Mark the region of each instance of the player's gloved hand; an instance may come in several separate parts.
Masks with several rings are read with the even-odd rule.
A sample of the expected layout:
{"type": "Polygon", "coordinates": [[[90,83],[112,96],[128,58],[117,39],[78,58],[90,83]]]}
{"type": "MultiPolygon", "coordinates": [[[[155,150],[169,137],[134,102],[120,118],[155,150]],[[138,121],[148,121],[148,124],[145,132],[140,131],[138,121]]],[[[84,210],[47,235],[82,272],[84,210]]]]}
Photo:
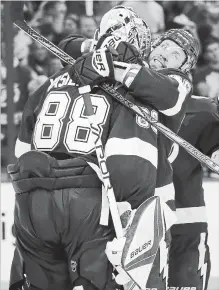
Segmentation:
{"type": "Polygon", "coordinates": [[[107,242],[106,247],[105,253],[106,253],[108,259],[113,266],[116,266],[121,265],[121,259],[123,250],[126,240],[126,238],[125,237],[118,239],[114,238],[113,241],[111,241],[107,242]]]}
{"type": "Polygon", "coordinates": [[[109,47],[113,47],[118,53],[118,61],[114,61],[114,66],[115,80],[119,82],[124,84],[128,89],[140,70],[143,65],[144,67],[145,63],[140,57],[140,54],[135,47],[131,44],[127,42],[126,42],[119,37],[114,35],[108,34],[103,34],[97,43],[96,48],[109,47]]]}
{"type": "Polygon", "coordinates": [[[114,267],[117,271],[118,273],[115,277],[115,281],[120,285],[124,285],[130,282],[131,279],[130,278],[123,268],[121,266],[121,260],[124,247],[126,240],[126,238],[124,237],[119,239],[114,238],[113,241],[109,242],[107,242],[105,253],[106,253],[107,257],[110,262],[114,267]]]}
{"type": "Polygon", "coordinates": [[[108,34],[106,33],[101,36],[96,45],[96,49],[106,47],[113,47],[118,53],[118,61],[129,63],[137,63],[142,64],[142,59],[141,61],[140,55],[136,48],[131,44],[127,42],[126,42],[119,37],[114,35],[108,34]]]}
{"type": "Polygon", "coordinates": [[[114,78],[114,67],[113,60],[117,60],[118,58],[118,53],[112,48],[100,48],[102,49],[97,49],[96,51],[85,54],[76,60],[75,64],[73,66],[73,73],[76,77],[77,79],[77,73],[79,76],[80,80],[78,80],[79,85],[88,85],[93,86],[101,82],[101,81],[105,81],[114,78]]]}

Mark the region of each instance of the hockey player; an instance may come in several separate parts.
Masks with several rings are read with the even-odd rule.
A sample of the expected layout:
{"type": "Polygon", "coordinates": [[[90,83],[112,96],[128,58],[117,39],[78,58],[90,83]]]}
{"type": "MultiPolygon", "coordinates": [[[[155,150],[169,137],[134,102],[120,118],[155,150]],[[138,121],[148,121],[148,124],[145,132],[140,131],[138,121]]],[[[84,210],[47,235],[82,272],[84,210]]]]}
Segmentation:
{"type": "MultiPolygon", "coordinates": [[[[16,195],[14,226],[17,243],[11,274],[10,289],[22,288],[25,274],[31,289],[46,289],[50,290],[71,289],[78,284],[86,289],[114,289],[112,278],[112,267],[108,261],[105,252],[106,242],[115,237],[111,227],[106,227],[99,225],[101,210],[101,183],[96,174],[88,164],[92,161],[96,163],[95,147],[91,138],[90,126],[87,119],[82,96],[78,92],[77,79],[71,66],[68,66],[50,78],[29,99],[25,107],[17,144],[15,150],[16,156],[20,157],[15,165],[9,166],[8,170],[11,175],[16,195]]],[[[101,138],[104,146],[109,133],[117,119],[120,105],[104,92],[98,88],[92,92],[91,97],[100,129],[101,138]]],[[[146,43],[145,36],[147,29],[144,23],[139,21],[135,26],[137,34],[143,40],[136,49],[140,51],[146,43]]],[[[109,61],[103,64],[108,67],[109,75],[113,75],[113,57],[110,51],[101,51],[109,61]]],[[[143,129],[139,128],[139,134],[143,129]]]]}
{"type": "MultiPolygon", "coordinates": [[[[156,72],[144,67],[139,71],[132,83],[128,88],[144,108],[147,112],[154,109],[148,104],[152,104],[156,108],[160,109],[159,119],[171,129],[177,131],[182,120],[184,107],[181,107],[181,103],[185,105],[183,97],[187,96],[191,90],[191,86],[189,80],[180,71],[162,69],[164,68],[177,68],[182,67],[182,71],[188,71],[194,64],[194,51],[189,54],[191,45],[187,38],[187,62],[184,54],[184,50],[180,50],[180,44],[185,46],[185,39],[190,35],[181,30],[173,30],[168,32],[155,43],[152,52],[149,56],[149,65],[163,71],[156,72]],[[179,101],[175,108],[161,110],[162,100],[164,106],[173,101],[174,97],[171,93],[165,90],[165,82],[175,77],[179,83],[179,101]],[[164,75],[169,73],[170,77],[164,75]],[[152,99],[153,92],[155,94],[152,99]]],[[[130,188],[137,188],[139,192],[135,192],[134,197],[127,199],[135,209],[138,205],[138,202],[143,202],[145,197],[142,193],[148,192],[148,188],[144,188],[145,183],[141,184],[141,178],[150,171],[151,173],[153,168],[150,164],[144,167],[140,166],[135,167],[137,173],[134,179],[127,182],[127,176],[123,175],[123,172],[119,172],[119,165],[125,162],[124,154],[130,145],[126,136],[124,136],[124,124],[128,122],[127,111],[124,107],[124,113],[119,116],[121,121],[117,123],[116,141],[109,134],[109,139],[106,145],[106,151],[108,155],[108,163],[111,176],[115,190],[119,189],[121,193],[125,188],[125,192],[130,192],[130,188]],[[135,186],[130,186],[131,182],[135,182],[135,186]],[[114,148],[109,150],[109,144],[114,148]],[[139,189],[145,190],[141,193],[139,189]],[[115,165],[117,166],[112,170],[115,165]]],[[[174,192],[172,180],[171,169],[167,159],[167,155],[170,149],[171,143],[166,137],[158,133],[155,147],[157,147],[158,159],[155,195],[159,196],[171,206],[174,198],[174,192]]],[[[159,258],[167,255],[166,243],[165,246],[160,248],[154,264],[154,270],[148,280],[146,287],[150,288],[157,287],[157,289],[165,289],[164,283],[162,284],[166,277],[166,269],[167,265],[160,265],[159,258]]],[[[151,157],[153,151],[148,149],[144,143],[142,152],[148,151],[151,157]]],[[[149,124],[140,119],[140,125],[146,129],[149,124]]],[[[133,165],[135,156],[125,159],[133,165]]],[[[148,143],[152,135],[148,134],[146,138],[148,143]]],[[[114,75],[116,77],[121,75],[125,78],[120,69],[120,73],[114,75]]],[[[154,194],[152,190],[148,197],[154,194]]],[[[112,245],[112,252],[116,248],[112,245]]],[[[132,142],[137,144],[137,139],[132,142]]],[[[131,76],[129,79],[134,75],[133,70],[131,76]]],[[[123,85],[127,86],[124,80],[123,85]]],[[[117,81],[122,81],[118,77],[117,81]]],[[[130,166],[130,172],[133,167],[130,166]]]]}
{"type": "MultiPolygon", "coordinates": [[[[177,76],[177,71],[172,71],[164,70],[164,68],[179,68],[184,72],[188,72],[194,65],[198,54],[198,50],[195,46],[199,47],[192,38],[188,39],[189,34],[182,30],[172,30],[168,32],[154,43],[152,52],[149,56],[149,65],[154,69],[162,69],[161,73],[172,73],[171,77],[176,77],[179,81],[182,80],[180,89],[189,91],[190,85],[187,78],[182,73],[177,76]],[[181,50],[180,47],[185,47],[185,50],[181,50]],[[186,57],[184,55],[187,50],[186,57]]],[[[158,154],[159,158],[157,180],[157,187],[155,193],[161,196],[167,201],[172,200],[174,195],[171,174],[168,174],[171,170],[165,156],[162,150],[166,150],[166,154],[168,152],[171,144],[163,135],[158,135],[158,154]],[[167,174],[163,174],[164,171],[167,174]]],[[[145,71],[142,69],[141,82],[138,78],[139,83],[136,81],[135,86],[138,90],[136,93],[132,88],[132,92],[136,99],[140,97],[141,102],[145,105],[151,102],[150,95],[151,91],[156,92],[156,97],[164,98],[164,102],[169,102],[165,99],[166,95],[165,92],[161,90],[162,86],[153,87],[153,80],[152,80],[144,75],[145,71]],[[148,88],[152,89],[148,93],[148,88]]],[[[90,42],[82,37],[78,39],[74,37],[69,37],[61,42],[61,47],[74,57],[81,54],[76,49],[85,47],[86,42],[90,42]]],[[[174,108],[171,113],[171,110],[162,113],[160,117],[164,124],[176,131],[182,119],[183,114],[180,116],[181,111],[178,115],[177,109],[174,113],[174,108]],[[170,115],[167,118],[164,114],[170,115]]],[[[124,141],[119,137],[123,135],[118,133],[118,142],[114,148],[114,162],[119,165],[121,161],[122,156],[118,156],[115,149],[119,150],[119,143],[123,145],[124,141]]],[[[154,279],[152,284],[148,283],[148,287],[156,287],[161,290],[159,282],[155,286],[154,279]]],[[[157,277],[162,271],[165,272],[165,269],[161,267],[157,277]]],[[[105,32],[108,32],[107,29],[106,23],[104,23],[105,32]]],[[[124,176],[122,184],[126,184],[125,178],[124,176]]],[[[158,108],[161,108],[159,106],[162,102],[158,102],[158,108]]],[[[164,278],[161,274],[160,278],[164,278]]],[[[156,102],[156,99],[151,100],[156,102]]],[[[118,175],[121,176],[121,171],[118,175]]],[[[138,176],[141,176],[140,171],[138,176]]],[[[156,77],[152,74],[153,78],[156,77]]],[[[117,124],[123,124],[121,122],[117,124]]],[[[164,253],[160,253],[161,256],[164,253]]],[[[128,89],[135,87],[133,86],[128,89]]],[[[113,249],[115,252],[115,247],[113,249]]]]}
{"type": "MultiPolygon", "coordinates": [[[[184,115],[185,102],[192,88],[192,86],[186,74],[196,63],[199,51],[199,44],[190,34],[183,30],[169,30],[153,44],[153,48],[148,59],[145,59],[153,69],[149,69],[138,65],[128,66],[120,64],[119,68],[115,66],[115,78],[118,82],[122,82],[131,93],[132,97],[141,102],[141,105],[145,105],[150,106],[145,110],[152,113],[155,118],[158,116],[158,111],[162,113],[159,116],[160,120],[175,132],[178,130],[184,115]],[[159,111],[154,110],[155,108],[159,111]]],[[[118,19],[123,18],[120,6],[112,9],[104,16],[100,24],[99,33],[99,37],[102,37],[103,46],[111,45],[115,47],[120,42],[118,38],[125,40],[123,28],[118,29],[118,19]],[[111,36],[106,36],[109,32],[111,36]],[[116,36],[114,39],[112,35],[116,36]]],[[[61,41],[59,46],[72,57],[76,58],[94,48],[94,41],[85,38],[81,36],[70,36],[61,41]]],[[[157,183],[157,193],[162,185],[168,185],[166,193],[169,195],[168,199],[172,201],[174,194],[173,185],[170,186],[171,176],[167,183],[162,180],[162,174],[159,173],[157,183]]],[[[137,121],[146,128],[151,127],[148,123],[137,116],[137,121]]],[[[125,143],[125,137],[122,137],[123,133],[118,133],[117,140],[120,145],[122,138],[125,143]]],[[[162,141],[158,145],[163,142],[168,144],[168,148],[172,144],[165,137],[161,136],[162,141]]],[[[83,73],[86,74],[86,70],[83,71],[83,67],[79,67],[79,72],[83,78],[83,73]]],[[[89,81],[85,74],[85,82],[90,85],[93,80],[89,81]]],[[[115,152],[115,162],[120,162],[115,152]]],[[[143,171],[139,169],[139,177],[143,171]]],[[[85,64],[86,55],[82,60],[85,64]]],[[[125,175],[120,181],[126,180],[125,175]]],[[[162,156],[157,159],[162,162],[162,156]]],[[[120,122],[122,128],[124,122],[120,122]]],[[[142,56],[148,55],[149,51],[142,56]]],[[[139,184],[137,179],[135,183],[139,184]]],[[[139,202],[143,201],[140,198],[139,202]]],[[[129,188],[127,183],[127,189],[129,188]]]]}
{"type": "MultiPolygon", "coordinates": [[[[35,150],[47,152],[58,159],[74,158],[73,160],[60,163],[44,154],[33,152],[23,155],[16,166],[11,171],[14,182],[15,190],[19,193],[40,187],[44,189],[46,196],[48,196],[46,189],[55,190],[58,183],[63,189],[64,183],[55,182],[51,185],[52,180],[48,180],[50,186],[45,185],[42,178],[54,174],[56,178],[61,176],[66,177],[72,173],[73,167],[77,165],[86,169],[82,172],[88,172],[91,176],[94,172],[87,170],[85,161],[94,161],[95,165],[94,147],[89,138],[90,131],[84,110],[82,97],[77,94],[77,81],[72,73],[72,68],[68,67],[50,79],[47,83],[38,90],[28,102],[23,115],[23,122],[16,148],[17,156],[22,153],[19,145],[26,146],[25,151],[30,150],[30,143],[35,150]],[[38,167],[33,166],[35,158],[39,158],[39,163],[45,167],[45,171],[41,172],[38,167]],[[35,178],[34,183],[24,177],[39,176],[38,183],[35,178]],[[69,165],[72,170],[65,170],[69,165]],[[15,170],[21,171],[19,176],[15,170]],[[54,169],[60,166],[60,171],[54,169]],[[30,163],[32,168],[27,168],[30,163]]],[[[147,123],[138,118],[122,106],[112,101],[111,97],[97,87],[92,90],[92,100],[102,128],[102,139],[108,155],[108,163],[118,200],[129,200],[134,208],[147,198],[153,195],[155,187],[161,181],[156,178],[157,159],[165,154],[157,152],[157,145],[158,139],[156,130],[147,123]],[[122,140],[128,141],[121,150],[117,145],[109,142],[118,141],[118,136],[122,140]],[[121,151],[113,155],[110,146],[121,151]],[[132,170],[126,165],[130,163],[135,170],[135,177],[132,170]],[[126,134],[130,131],[131,138],[122,134],[126,134]],[[149,148],[150,152],[144,152],[145,148],[149,148]],[[121,161],[116,163],[115,157],[121,161]],[[139,175],[144,171],[144,176],[139,175]],[[133,141],[137,141],[137,146],[133,141]],[[118,171],[116,165],[120,167],[118,171]],[[131,176],[128,181],[127,176],[131,176]],[[126,177],[126,183],[123,182],[126,177]],[[123,133],[121,130],[123,125],[123,133]]],[[[100,210],[98,206],[99,199],[92,194],[91,198],[93,202],[84,212],[80,212],[80,198],[76,199],[79,204],[75,203],[74,195],[71,200],[74,206],[72,212],[72,221],[85,219],[85,214],[94,207],[97,210],[92,212],[96,218],[93,228],[91,225],[93,221],[81,228],[82,234],[89,226],[92,235],[88,236],[88,241],[81,236],[82,249],[77,251],[78,257],[73,255],[78,242],[75,236],[73,240],[75,244],[71,246],[68,256],[68,264],[73,282],[76,280],[78,273],[100,289],[107,286],[106,278],[108,271],[103,270],[104,274],[99,281],[94,279],[94,273],[90,276],[89,271],[92,267],[86,258],[86,254],[95,256],[96,243],[104,243],[112,237],[108,229],[105,235],[103,227],[101,234],[98,230],[93,237],[92,232],[96,226],[100,210]],[[85,252],[88,245],[92,245],[90,251],[85,252]],[[97,242],[91,243],[92,237],[97,242]],[[78,215],[75,207],[79,209],[78,215]],[[106,239],[100,239],[104,235],[106,239]],[[78,263],[81,269],[77,268],[78,263]]],[[[137,65],[137,74],[132,79],[132,85],[146,73],[148,77],[148,84],[149,89],[147,110],[157,117],[156,107],[165,114],[172,116],[178,114],[184,101],[190,92],[191,87],[187,88],[184,84],[189,84],[179,77],[171,78],[137,65]],[[154,94],[151,83],[155,89],[158,82],[168,96],[164,101],[162,93],[158,94],[156,89],[154,94]],[[161,103],[159,108],[159,99],[161,103]]],[[[42,277],[40,281],[36,280],[31,273],[31,267],[26,267],[31,284],[36,285],[43,290],[47,282],[51,288],[61,287],[61,284],[52,285],[48,275],[51,270],[48,265],[50,257],[43,252],[54,253],[54,246],[47,249],[42,248],[38,245],[43,253],[35,259],[31,252],[32,245],[29,241],[36,238],[29,232],[24,231],[19,213],[19,206],[15,212],[15,227],[17,227],[18,249],[29,248],[24,255],[26,264],[39,265],[38,270],[42,277]],[[44,262],[40,261],[43,257],[44,262]]],[[[116,74],[116,70],[112,70],[113,66],[111,54],[104,50],[100,50],[77,60],[74,69],[78,70],[84,81],[87,77],[86,73],[92,72],[88,79],[92,79],[92,85],[104,78],[100,71],[96,71],[89,61],[100,53],[108,60],[104,64],[108,69],[110,75],[116,74]]],[[[40,242],[45,239],[45,232],[47,235],[47,243],[51,246],[51,238],[54,244],[54,237],[49,231],[37,232],[41,237],[40,242]]],[[[24,199],[24,203],[31,202],[35,208],[37,203],[27,199],[37,196],[35,191],[31,196],[21,194],[18,198],[24,199]]],[[[60,260],[64,265],[59,273],[64,280],[63,285],[68,282],[66,276],[62,273],[66,272],[66,260],[60,260]]],[[[36,231],[37,224],[45,220],[45,230],[49,216],[42,216],[42,220],[35,216],[36,231]]],[[[81,186],[81,182],[74,184],[78,178],[68,179],[70,187],[81,186]]],[[[192,67],[188,53],[179,65],[187,64],[192,67]]],[[[158,161],[165,164],[161,167],[171,171],[167,165],[165,156],[158,161]]],[[[94,264],[95,274],[105,258],[105,255],[98,265],[94,264]]],[[[134,69],[123,64],[122,71],[124,67],[130,74],[129,68],[134,69]]],[[[126,94],[126,89],[122,86],[119,91],[126,94]]],[[[129,60],[125,51],[123,58],[129,60]]],[[[136,62],[136,56],[133,52],[132,58],[136,62]]],[[[146,102],[147,91],[142,102],[146,102]]],[[[43,212],[50,214],[46,207],[43,212]]],[[[76,167],[79,177],[82,175],[76,167]]],[[[57,267],[61,266],[58,260],[57,267]]],[[[76,227],[76,222],[71,226],[76,227]]],[[[128,50],[129,54],[134,50],[128,50]]],[[[67,244],[70,242],[67,237],[67,244]]],[[[185,34],[185,38],[189,36],[185,34]]]]}
{"type": "MultiPolygon", "coordinates": [[[[175,289],[178,287],[184,289],[207,290],[210,271],[210,262],[209,249],[207,241],[208,235],[206,212],[203,189],[202,187],[203,173],[201,164],[184,150],[174,144],[172,152],[169,158],[173,166],[173,178],[176,196],[176,209],[177,221],[175,225],[171,228],[172,240],[170,252],[169,277],[169,289],[175,289]]],[[[207,98],[192,96],[189,102],[185,118],[179,131],[179,135],[205,154],[212,157],[216,161],[219,155],[219,111],[214,101],[207,98]]]]}

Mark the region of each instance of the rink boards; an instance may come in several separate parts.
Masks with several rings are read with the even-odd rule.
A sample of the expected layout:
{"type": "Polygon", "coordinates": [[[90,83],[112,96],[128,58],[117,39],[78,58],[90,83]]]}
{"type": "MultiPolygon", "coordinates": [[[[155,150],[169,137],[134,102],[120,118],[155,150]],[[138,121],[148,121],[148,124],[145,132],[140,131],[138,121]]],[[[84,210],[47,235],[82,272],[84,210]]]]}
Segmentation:
{"type": "MultiPolygon", "coordinates": [[[[14,239],[11,230],[13,222],[14,195],[13,189],[10,183],[2,183],[1,186],[1,290],[7,290],[8,281],[10,276],[10,269],[11,261],[13,256],[13,252],[14,246],[13,247],[14,239]]],[[[209,226],[209,243],[211,255],[212,262],[211,277],[209,283],[209,290],[219,290],[219,224],[219,180],[215,181],[205,181],[204,184],[205,194],[205,198],[207,210],[207,215],[209,226]]]]}

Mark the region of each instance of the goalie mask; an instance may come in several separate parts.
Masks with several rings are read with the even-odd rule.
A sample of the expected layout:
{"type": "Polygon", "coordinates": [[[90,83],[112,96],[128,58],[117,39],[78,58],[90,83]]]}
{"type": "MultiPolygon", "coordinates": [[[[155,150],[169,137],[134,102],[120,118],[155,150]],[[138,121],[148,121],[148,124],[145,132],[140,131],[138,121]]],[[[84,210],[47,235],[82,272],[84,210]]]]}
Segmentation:
{"type": "Polygon", "coordinates": [[[159,46],[162,42],[166,40],[170,40],[174,42],[180,47],[181,47],[184,52],[186,56],[185,61],[180,65],[179,69],[185,72],[189,72],[195,65],[198,59],[200,49],[200,45],[198,40],[190,33],[187,31],[183,29],[171,29],[155,40],[152,45],[152,50],[159,46]]]}
{"type": "Polygon", "coordinates": [[[119,37],[124,41],[128,42],[134,46],[140,54],[141,57],[143,58],[147,57],[150,52],[151,48],[151,32],[149,28],[145,22],[134,12],[132,8],[121,6],[116,6],[105,14],[102,18],[100,23],[99,32],[99,39],[104,33],[109,33],[115,35],[119,37]]]}

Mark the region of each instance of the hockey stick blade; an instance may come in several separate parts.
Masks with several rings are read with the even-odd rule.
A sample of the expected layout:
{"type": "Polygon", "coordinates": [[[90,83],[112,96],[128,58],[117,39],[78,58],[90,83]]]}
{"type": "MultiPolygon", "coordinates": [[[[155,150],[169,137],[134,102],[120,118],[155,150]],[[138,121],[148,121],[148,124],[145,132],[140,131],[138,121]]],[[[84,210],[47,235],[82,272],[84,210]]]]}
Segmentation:
{"type": "MultiPolygon", "coordinates": [[[[219,175],[219,165],[213,161],[207,156],[205,155],[189,143],[161,123],[156,120],[141,109],[141,108],[125,98],[110,85],[106,83],[100,86],[103,90],[109,94],[114,98],[141,117],[147,121],[158,130],[171,140],[176,143],[187,151],[191,155],[203,164],[219,175]]],[[[25,21],[17,20],[14,24],[25,32],[34,39],[40,43],[60,59],[69,64],[74,64],[75,60],[61,49],[51,42],[27,25],[25,21]]]]}

